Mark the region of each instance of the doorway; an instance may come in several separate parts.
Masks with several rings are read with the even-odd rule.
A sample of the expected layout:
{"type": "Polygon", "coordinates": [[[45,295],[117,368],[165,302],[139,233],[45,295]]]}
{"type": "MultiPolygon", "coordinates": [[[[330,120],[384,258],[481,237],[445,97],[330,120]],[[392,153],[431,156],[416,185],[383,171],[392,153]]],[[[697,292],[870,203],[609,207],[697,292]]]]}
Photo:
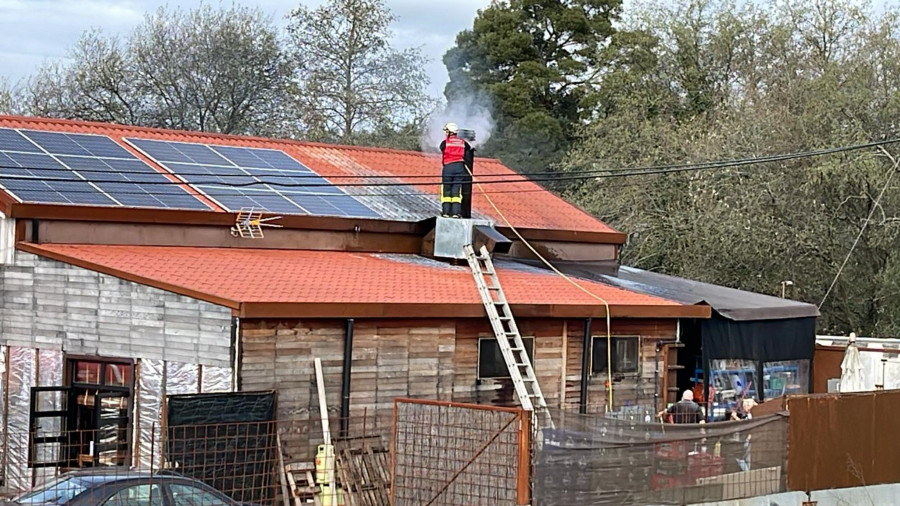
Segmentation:
{"type": "Polygon", "coordinates": [[[57,467],[70,468],[104,466],[124,466],[131,462],[132,414],[134,387],[134,363],[130,361],[90,357],[66,357],[64,370],[65,385],[56,387],[37,387],[32,390],[31,415],[31,439],[29,464],[33,467],[57,467]],[[53,399],[50,404],[43,399],[53,399]]]}

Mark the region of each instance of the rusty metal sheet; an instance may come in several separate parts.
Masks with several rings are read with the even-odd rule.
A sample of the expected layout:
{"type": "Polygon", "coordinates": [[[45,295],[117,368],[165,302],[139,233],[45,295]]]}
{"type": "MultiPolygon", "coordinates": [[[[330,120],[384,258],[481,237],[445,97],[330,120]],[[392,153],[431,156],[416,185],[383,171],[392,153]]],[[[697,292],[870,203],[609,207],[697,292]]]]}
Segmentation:
{"type": "Polygon", "coordinates": [[[854,394],[833,394],[789,398],[790,422],[788,465],[788,486],[789,490],[804,491],[900,482],[900,440],[894,436],[896,422],[900,417],[900,391],[885,391],[854,394]]]}

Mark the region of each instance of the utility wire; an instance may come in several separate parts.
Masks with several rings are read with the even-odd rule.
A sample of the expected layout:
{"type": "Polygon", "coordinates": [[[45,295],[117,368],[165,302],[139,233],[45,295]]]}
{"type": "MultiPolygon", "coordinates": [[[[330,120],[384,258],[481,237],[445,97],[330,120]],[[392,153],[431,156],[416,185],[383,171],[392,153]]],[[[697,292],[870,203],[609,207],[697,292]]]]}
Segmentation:
{"type": "Polygon", "coordinates": [[[871,220],[872,217],[879,206],[880,201],[890,184],[900,165],[900,161],[894,159],[887,151],[882,148],[882,151],[890,158],[893,163],[884,185],[874,201],[871,209],[845,258],[817,308],[821,309],[837,282],[849,260],[854,250],[871,220]]]}
{"type": "MultiPolygon", "coordinates": [[[[705,162],[657,165],[640,167],[611,169],[572,170],[560,172],[548,171],[523,174],[478,174],[482,184],[492,184],[578,180],[660,174],[728,168],[828,155],[882,146],[900,142],[900,137],[880,141],[808,151],[756,157],[705,162]],[[482,178],[512,178],[486,181],[482,178]]],[[[261,174],[222,174],[213,176],[219,178],[246,178],[251,177],[262,178],[266,177],[300,179],[308,178],[313,179],[425,179],[425,183],[403,182],[375,183],[371,182],[334,184],[330,183],[286,183],[274,181],[257,181],[245,183],[189,183],[193,184],[212,184],[242,186],[261,184],[284,186],[434,186],[441,185],[436,176],[416,174],[410,175],[339,175],[299,174],[295,175],[275,174],[268,176],[261,174]]],[[[147,175],[164,173],[141,171],[106,171],[91,169],[75,169],[75,172],[147,175]]],[[[8,169],[73,172],[65,168],[46,168],[0,165],[0,168],[8,169]]],[[[208,172],[201,173],[185,171],[171,174],[182,176],[212,177],[208,172]]],[[[8,179],[14,178],[35,179],[27,176],[0,176],[8,179]]],[[[165,184],[165,182],[150,182],[140,184],[165,184]]],[[[97,182],[127,182],[117,180],[97,182]]],[[[221,167],[231,169],[237,167],[221,167]]]]}

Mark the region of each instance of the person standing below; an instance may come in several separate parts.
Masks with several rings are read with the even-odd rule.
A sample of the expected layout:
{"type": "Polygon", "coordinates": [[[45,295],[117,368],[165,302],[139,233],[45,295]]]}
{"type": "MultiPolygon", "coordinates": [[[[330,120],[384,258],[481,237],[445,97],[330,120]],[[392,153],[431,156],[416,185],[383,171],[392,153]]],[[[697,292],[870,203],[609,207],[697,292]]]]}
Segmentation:
{"type": "Polygon", "coordinates": [[[700,405],[695,402],[692,390],[687,390],[683,392],[681,401],[676,402],[666,410],[662,410],[657,415],[661,417],[667,414],[672,415],[672,422],[677,424],[698,423],[705,423],[703,413],[700,405]]]}
{"type": "Polygon", "coordinates": [[[468,142],[458,136],[458,126],[453,122],[445,124],[443,131],[446,137],[440,144],[443,165],[442,174],[441,196],[442,216],[460,218],[462,213],[463,191],[463,185],[466,183],[474,156],[474,150],[468,142]]]}

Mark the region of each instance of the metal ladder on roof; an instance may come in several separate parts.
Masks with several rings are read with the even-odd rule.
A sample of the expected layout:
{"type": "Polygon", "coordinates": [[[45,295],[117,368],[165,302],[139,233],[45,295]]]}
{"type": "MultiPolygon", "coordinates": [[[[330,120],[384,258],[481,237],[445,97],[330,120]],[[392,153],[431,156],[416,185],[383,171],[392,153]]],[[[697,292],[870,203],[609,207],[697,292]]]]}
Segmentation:
{"type": "Polygon", "coordinates": [[[552,425],[546,402],[541,390],[528,354],[510,308],[504,294],[487,248],[483,246],[477,255],[472,245],[465,245],[464,251],[484,305],[519,399],[521,405],[524,410],[543,414],[548,426],[552,425]],[[490,284],[486,281],[486,277],[490,280],[490,284]]]}

